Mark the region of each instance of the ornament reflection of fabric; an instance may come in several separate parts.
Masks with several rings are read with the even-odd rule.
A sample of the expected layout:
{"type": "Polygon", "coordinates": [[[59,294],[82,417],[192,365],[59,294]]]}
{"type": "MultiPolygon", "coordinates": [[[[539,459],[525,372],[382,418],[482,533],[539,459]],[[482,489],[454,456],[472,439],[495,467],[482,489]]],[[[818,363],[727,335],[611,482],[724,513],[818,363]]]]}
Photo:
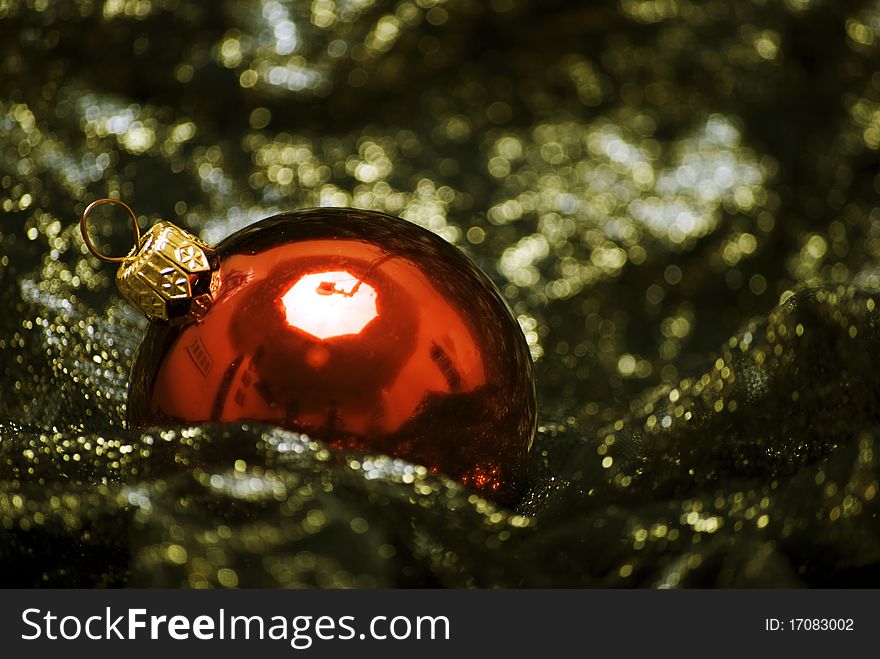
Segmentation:
{"type": "MultiPolygon", "coordinates": [[[[205,254],[218,260],[211,274],[208,304],[191,305],[189,315],[179,315],[182,298],[168,297],[168,322],[151,323],[135,361],[129,397],[130,423],[269,421],[326,441],[338,448],[387,453],[446,473],[500,501],[513,502],[520,490],[535,428],[536,409],[530,357],[521,330],[492,283],[460,251],[429,232],[400,219],[377,213],[337,209],[317,209],[273,216],[239,232],[205,254]]],[[[141,264],[150,261],[144,240],[140,251],[129,255],[124,278],[138,277],[158,296],[168,292],[161,282],[138,273],[169,270],[141,264]]],[[[167,274],[180,278],[181,264],[167,274]]]]}

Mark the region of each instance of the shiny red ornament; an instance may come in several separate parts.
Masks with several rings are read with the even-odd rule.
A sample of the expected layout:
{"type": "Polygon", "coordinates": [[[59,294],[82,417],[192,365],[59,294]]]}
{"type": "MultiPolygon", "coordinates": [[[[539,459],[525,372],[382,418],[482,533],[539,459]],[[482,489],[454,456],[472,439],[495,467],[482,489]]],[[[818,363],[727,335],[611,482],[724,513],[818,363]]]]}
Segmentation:
{"type": "Polygon", "coordinates": [[[197,323],[150,323],[134,364],[129,397],[129,421],[136,426],[174,422],[227,422],[253,420],[276,424],[325,441],[338,448],[389,454],[446,474],[496,500],[510,504],[520,495],[537,418],[531,359],[522,333],[495,286],[462,252],[430,232],[408,222],[380,213],[345,209],[316,209],[275,215],[234,234],[215,247],[219,263],[219,281],[212,304],[197,323]]]}

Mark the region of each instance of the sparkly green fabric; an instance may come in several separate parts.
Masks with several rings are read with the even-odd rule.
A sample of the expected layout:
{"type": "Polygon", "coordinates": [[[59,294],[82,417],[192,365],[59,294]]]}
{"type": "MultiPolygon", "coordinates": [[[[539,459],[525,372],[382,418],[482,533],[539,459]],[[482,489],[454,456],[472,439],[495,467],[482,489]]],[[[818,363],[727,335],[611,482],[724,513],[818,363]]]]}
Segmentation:
{"type": "MultiPolygon", "coordinates": [[[[851,586],[880,584],[880,449],[880,310],[880,218],[874,202],[880,189],[880,11],[875,1],[639,0],[600,3],[508,0],[278,0],[203,2],[184,0],[0,0],[0,564],[3,586],[456,586],[851,586]],[[113,270],[87,254],[78,232],[78,215],[90,200],[117,195],[152,220],[163,216],[212,241],[273,212],[317,205],[355,206],[400,214],[461,246],[498,282],[519,318],[536,362],[541,411],[528,491],[517,509],[508,511],[414,465],[380,456],[334,454],[314,438],[254,424],[128,430],[124,424],[127,377],[145,323],[114,292],[113,270]]],[[[128,249],[128,226],[106,222],[100,240],[117,254],[128,249]]]]}

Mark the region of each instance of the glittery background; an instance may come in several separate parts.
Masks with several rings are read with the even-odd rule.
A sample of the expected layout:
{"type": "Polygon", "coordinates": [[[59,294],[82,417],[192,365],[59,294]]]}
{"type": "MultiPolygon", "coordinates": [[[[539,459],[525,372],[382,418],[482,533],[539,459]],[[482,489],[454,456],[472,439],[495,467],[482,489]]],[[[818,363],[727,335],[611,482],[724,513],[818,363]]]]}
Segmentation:
{"type": "MultiPolygon", "coordinates": [[[[878,501],[880,393],[878,150],[880,143],[880,5],[874,0],[626,0],[590,3],[555,0],[280,0],[201,2],[182,0],[0,0],[0,564],[4,586],[190,586],[855,586],[880,584],[878,501]],[[127,430],[124,426],[127,374],[146,322],[119,300],[111,269],[87,254],[77,230],[78,215],[90,200],[118,195],[151,220],[164,216],[213,242],[275,211],[318,205],[355,206],[398,214],[461,246],[497,281],[517,314],[536,361],[541,412],[528,493],[516,510],[503,509],[417,466],[379,456],[335,456],[316,439],[253,424],[127,430]]],[[[125,252],[131,239],[124,222],[106,222],[104,247],[125,252]]]]}

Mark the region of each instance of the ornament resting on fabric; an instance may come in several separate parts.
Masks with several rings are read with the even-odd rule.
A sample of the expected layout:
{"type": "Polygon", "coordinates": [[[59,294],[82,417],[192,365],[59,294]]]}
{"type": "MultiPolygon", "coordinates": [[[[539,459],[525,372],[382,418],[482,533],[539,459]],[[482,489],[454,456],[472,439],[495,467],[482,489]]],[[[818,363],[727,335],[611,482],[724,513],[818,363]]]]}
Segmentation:
{"type": "Polygon", "coordinates": [[[131,210],[116,200],[98,200],[83,215],[82,230],[90,249],[103,259],[123,262],[116,279],[123,294],[152,320],[135,359],[129,392],[129,422],[135,426],[181,422],[230,422],[251,420],[269,422],[324,440],[336,448],[389,454],[446,474],[498,501],[512,503],[521,491],[536,424],[535,393],[530,356],[523,334],[495,286],[463,253],[434,234],[404,220],[379,213],[349,209],[316,209],[285,213],[262,220],[228,237],[213,249],[171,223],[154,224],[127,257],[107,257],[96,250],[87,236],[86,217],[97,203],[115,203],[131,210]]]}

